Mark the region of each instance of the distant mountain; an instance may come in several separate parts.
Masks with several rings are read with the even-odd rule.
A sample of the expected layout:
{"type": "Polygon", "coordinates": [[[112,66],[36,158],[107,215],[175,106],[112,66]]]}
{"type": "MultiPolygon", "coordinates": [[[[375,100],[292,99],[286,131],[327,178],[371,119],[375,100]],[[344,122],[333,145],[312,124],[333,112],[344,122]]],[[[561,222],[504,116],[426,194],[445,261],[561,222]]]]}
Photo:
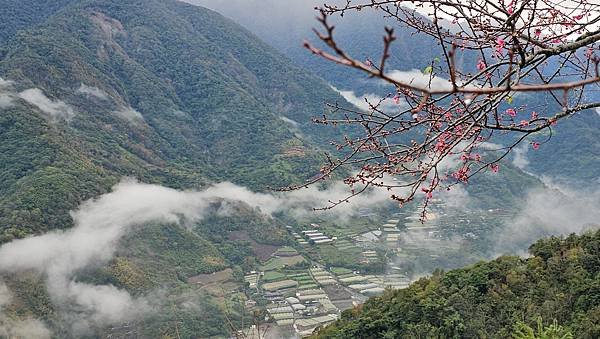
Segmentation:
{"type": "Polygon", "coordinates": [[[594,110],[587,110],[567,119],[560,121],[553,131],[553,135],[549,142],[536,151],[530,150],[527,154],[529,170],[535,173],[539,173],[550,176],[560,182],[571,184],[577,187],[587,189],[597,187],[600,182],[600,132],[600,113],[594,110]]]}
{"type": "MultiPolygon", "coordinates": [[[[216,10],[232,18],[284,53],[295,62],[325,79],[339,90],[352,91],[358,101],[362,101],[364,95],[373,94],[382,96],[393,92],[393,88],[384,85],[379,81],[366,78],[363,74],[343,66],[336,65],[312,54],[302,47],[302,41],[309,40],[318,46],[322,46],[310,28],[321,28],[315,18],[317,13],[314,8],[322,5],[323,1],[307,0],[294,0],[284,2],[275,0],[183,0],[187,2],[203,5],[216,10]],[[252,16],[247,14],[251,9],[258,6],[266,10],[252,12],[252,16]]],[[[396,21],[383,18],[384,12],[366,9],[359,12],[352,11],[346,12],[342,18],[337,15],[329,19],[336,24],[334,33],[337,37],[338,43],[352,55],[359,59],[373,58],[375,62],[380,58],[384,26],[395,27],[397,40],[392,46],[388,69],[401,71],[422,70],[437,57],[441,56],[441,50],[437,42],[432,38],[400,25],[396,21]]],[[[579,186],[585,186],[591,182],[600,182],[600,159],[597,155],[600,149],[600,116],[593,110],[588,110],[562,122],[555,128],[555,134],[553,139],[536,152],[528,152],[529,162],[527,170],[537,175],[549,175],[579,186]]],[[[560,111],[561,107],[555,104],[548,94],[516,96],[514,105],[527,105],[530,110],[545,110],[560,111]]],[[[476,56],[463,55],[457,63],[467,69],[473,68],[477,60],[476,56]]],[[[502,135],[495,142],[508,141],[502,135]]],[[[341,4],[336,0],[325,2],[332,4],[341,4]]],[[[590,91],[590,95],[597,95],[594,91],[590,91]]]]}
{"type": "MultiPolygon", "coordinates": [[[[288,1],[266,0],[262,1],[230,0],[182,0],[186,2],[211,8],[237,21],[286,55],[299,65],[322,77],[340,90],[353,90],[358,96],[369,93],[384,94],[394,89],[387,86],[383,86],[377,81],[369,80],[360,72],[334,64],[312,54],[303,47],[303,41],[307,40],[321,47],[325,47],[312,31],[313,27],[321,31],[320,23],[315,19],[319,13],[313,9],[322,5],[324,1],[306,0],[292,0],[288,1]],[[248,15],[249,11],[257,7],[264,10],[252,11],[252,15],[248,15]]],[[[351,55],[361,60],[371,59],[377,64],[382,52],[384,31],[386,26],[395,28],[397,40],[393,43],[388,64],[388,70],[398,70],[409,71],[413,69],[421,70],[428,66],[435,58],[441,56],[442,51],[434,39],[424,34],[417,34],[405,28],[399,27],[396,21],[383,18],[383,13],[366,9],[358,13],[353,11],[346,12],[343,17],[335,15],[328,19],[336,25],[334,33],[339,44],[351,55]]],[[[334,0],[325,3],[339,3],[334,0]]],[[[459,58],[458,63],[464,62],[459,58]]]]}

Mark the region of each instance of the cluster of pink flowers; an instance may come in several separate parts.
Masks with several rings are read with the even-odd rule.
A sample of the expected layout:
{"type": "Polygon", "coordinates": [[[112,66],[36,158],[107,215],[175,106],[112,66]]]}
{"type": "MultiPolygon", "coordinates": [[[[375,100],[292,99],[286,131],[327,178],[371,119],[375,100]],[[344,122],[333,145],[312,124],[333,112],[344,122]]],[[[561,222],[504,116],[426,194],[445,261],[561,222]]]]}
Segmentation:
{"type": "Polygon", "coordinates": [[[591,59],[594,54],[594,49],[591,47],[590,47],[586,50],[585,54],[586,58],[591,59]]]}
{"type": "Polygon", "coordinates": [[[510,108],[506,110],[506,114],[513,118],[516,117],[517,113],[515,109],[511,108],[510,108]]]}
{"type": "Polygon", "coordinates": [[[450,137],[449,133],[445,132],[438,137],[438,140],[434,147],[436,152],[443,153],[449,146],[446,142],[446,140],[450,137]]]}
{"type": "Polygon", "coordinates": [[[497,55],[501,56],[503,55],[503,51],[505,47],[505,41],[503,38],[499,37],[498,37],[496,41],[496,51],[497,55]]]}
{"type": "Polygon", "coordinates": [[[469,172],[470,170],[468,166],[463,166],[451,175],[454,177],[454,178],[461,182],[468,182],[469,172]]]}
{"type": "Polygon", "coordinates": [[[507,11],[511,16],[514,12],[515,4],[515,0],[513,0],[508,4],[507,9],[507,11]]]}
{"type": "Polygon", "coordinates": [[[539,114],[535,111],[533,111],[531,115],[531,120],[536,120],[539,116],[539,114]]]}
{"type": "Polygon", "coordinates": [[[481,161],[481,155],[479,154],[471,154],[463,153],[461,156],[461,160],[464,162],[471,160],[474,160],[478,162],[481,161]]]}

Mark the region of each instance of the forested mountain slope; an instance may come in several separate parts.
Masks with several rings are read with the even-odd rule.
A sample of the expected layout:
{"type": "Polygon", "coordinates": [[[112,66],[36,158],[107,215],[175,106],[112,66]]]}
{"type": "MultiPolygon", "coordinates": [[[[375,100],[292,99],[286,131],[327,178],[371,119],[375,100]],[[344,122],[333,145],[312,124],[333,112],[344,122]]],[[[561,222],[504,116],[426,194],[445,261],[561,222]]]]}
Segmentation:
{"type": "MultiPolygon", "coordinates": [[[[317,146],[329,137],[313,127],[309,118],[320,114],[325,101],[344,101],[324,81],[298,68],[276,51],[230,20],[214,12],[172,0],[84,1],[8,1],[0,12],[0,22],[7,27],[0,39],[0,244],[57,229],[66,231],[49,234],[59,236],[72,232],[73,213],[83,201],[101,196],[126,177],[183,190],[200,190],[215,182],[230,181],[257,191],[303,181],[318,171],[317,146]]],[[[155,312],[133,324],[137,334],[148,337],[175,335],[173,321],[181,323],[177,331],[185,337],[227,335],[222,297],[197,289],[188,283],[189,277],[223,271],[230,288],[238,286],[242,270],[253,269],[259,247],[289,244],[288,234],[279,222],[245,205],[227,204],[228,217],[219,212],[222,201],[213,200],[204,221],[186,225],[157,221],[136,229],[118,242],[113,259],[73,272],[75,282],[116,287],[136,298],[153,299],[155,312]],[[233,231],[247,233],[247,239],[230,238],[233,231]]],[[[12,301],[0,300],[0,337],[8,324],[32,318],[41,321],[56,338],[116,335],[101,321],[79,326],[71,315],[85,313],[65,300],[56,300],[46,275],[32,272],[13,274],[3,272],[0,281],[7,285],[12,301]]]]}
{"type": "MultiPolygon", "coordinates": [[[[124,175],[179,188],[198,187],[210,181],[228,180],[260,190],[302,181],[313,174],[318,165],[309,139],[319,139],[319,131],[301,136],[303,126],[310,125],[310,117],[320,114],[324,102],[343,100],[322,81],[294,66],[277,52],[231,21],[214,12],[175,1],[79,1],[56,11],[58,3],[45,5],[48,19],[25,20],[25,29],[6,37],[0,60],[1,91],[5,101],[0,118],[2,144],[0,203],[3,239],[70,225],[68,211],[81,201],[106,191],[124,175]]],[[[24,15],[18,15],[29,4],[14,2],[0,14],[4,23],[17,28],[24,15]]]]}
{"type": "MultiPolygon", "coordinates": [[[[319,47],[324,47],[311,30],[313,28],[322,29],[315,18],[318,14],[313,7],[322,5],[323,1],[293,0],[289,3],[275,0],[184,0],[187,2],[206,6],[232,18],[284,53],[295,62],[325,79],[339,90],[352,91],[355,100],[362,102],[365,95],[374,94],[382,97],[395,91],[392,87],[384,86],[382,81],[369,79],[356,70],[335,64],[314,55],[302,47],[302,41],[307,40],[319,47]],[[258,4],[270,10],[257,12],[251,16],[245,14],[258,4]]],[[[384,27],[394,27],[397,40],[392,44],[387,67],[388,71],[397,70],[405,73],[389,73],[406,81],[423,76],[419,73],[443,54],[438,42],[426,35],[388,18],[384,12],[365,9],[359,12],[347,11],[342,18],[337,15],[328,19],[336,25],[334,33],[338,44],[351,55],[360,60],[371,58],[376,63],[381,56],[384,27]]],[[[588,110],[558,124],[554,129],[554,138],[544,145],[536,152],[528,152],[529,162],[527,170],[537,175],[547,175],[581,186],[600,180],[600,158],[598,154],[600,135],[600,116],[593,110],[588,110]]],[[[560,111],[561,107],[550,95],[534,94],[515,97],[512,105],[526,116],[532,111],[560,111]]],[[[474,70],[479,56],[459,51],[457,63],[463,70],[474,70]]],[[[508,140],[499,134],[494,142],[508,144],[508,140]]],[[[597,84],[588,88],[590,95],[597,95],[597,84]]],[[[324,2],[339,5],[345,3],[334,0],[324,2]]],[[[448,27],[449,23],[439,22],[448,27]]]]}
{"type": "Polygon", "coordinates": [[[546,326],[555,320],[576,338],[597,338],[600,334],[600,231],[563,238],[554,237],[540,240],[530,247],[531,258],[524,258],[504,256],[489,262],[482,262],[472,266],[447,272],[435,272],[432,277],[415,282],[408,289],[388,291],[381,297],[374,298],[358,308],[344,312],[342,319],[317,333],[314,338],[511,338],[516,332],[517,323],[522,322],[535,329],[540,316],[546,326]]]}
{"type": "Polygon", "coordinates": [[[43,22],[66,6],[75,0],[61,0],[49,1],[27,0],[4,0],[2,3],[3,8],[2,17],[3,19],[0,23],[0,42],[4,43],[13,36],[18,31],[32,27],[43,22]]]}

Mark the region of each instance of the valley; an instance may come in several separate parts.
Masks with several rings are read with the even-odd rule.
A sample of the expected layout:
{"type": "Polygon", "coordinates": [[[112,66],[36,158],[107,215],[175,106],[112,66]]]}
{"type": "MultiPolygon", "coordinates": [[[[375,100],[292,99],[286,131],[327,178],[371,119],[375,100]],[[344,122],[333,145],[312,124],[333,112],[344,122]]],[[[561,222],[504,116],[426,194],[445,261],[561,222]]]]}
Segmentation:
{"type": "Polygon", "coordinates": [[[189,283],[206,290],[217,289],[217,296],[225,290],[231,291],[227,298],[242,298],[235,303],[224,304],[226,307],[237,308],[246,320],[239,322],[249,324],[248,328],[235,329],[250,338],[261,336],[306,336],[340,318],[342,312],[363,304],[368,298],[382,295],[386,290],[405,289],[411,283],[441,267],[450,269],[464,266],[491,257],[488,236],[514,215],[501,210],[469,210],[458,213],[446,207],[443,200],[434,200],[426,222],[420,222],[420,206],[415,206],[414,210],[388,208],[392,219],[378,220],[382,212],[375,213],[369,208],[362,208],[355,217],[344,222],[321,219],[317,222],[284,226],[294,242],[282,247],[260,244],[250,238],[248,233],[235,231],[230,234],[229,238],[248,242],[258,259],[257,266],[244,273],[242,287],[233,283],[230,270],[188,278],[189,283]]]}

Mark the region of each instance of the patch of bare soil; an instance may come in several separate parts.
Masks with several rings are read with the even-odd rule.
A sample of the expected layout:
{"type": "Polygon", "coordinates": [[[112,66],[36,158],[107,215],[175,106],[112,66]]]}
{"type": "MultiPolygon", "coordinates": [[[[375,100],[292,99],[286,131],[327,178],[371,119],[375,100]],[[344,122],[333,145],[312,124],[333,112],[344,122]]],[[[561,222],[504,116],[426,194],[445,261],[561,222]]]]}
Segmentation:
{"type": "Polygon", "coordinates": [[[232,277],[232,272],[233,272],[231,268],[228,268],[221,271],[209,274],[200,274],[196,276],[188,278],[188,283],[193,284],[197,284],[204,285],[223,282],[229,281],[232,277]]]}
{"type": "Polygon", "coordinates": [[[270,258],[280,247],[275,245],[261,244],[252,239],[249,235],[247,231],[233,231],[228,236],[230,240],[241,240],[248,241],[253,250],[254,253],[259,260],[263,262],[270,258]]]}

